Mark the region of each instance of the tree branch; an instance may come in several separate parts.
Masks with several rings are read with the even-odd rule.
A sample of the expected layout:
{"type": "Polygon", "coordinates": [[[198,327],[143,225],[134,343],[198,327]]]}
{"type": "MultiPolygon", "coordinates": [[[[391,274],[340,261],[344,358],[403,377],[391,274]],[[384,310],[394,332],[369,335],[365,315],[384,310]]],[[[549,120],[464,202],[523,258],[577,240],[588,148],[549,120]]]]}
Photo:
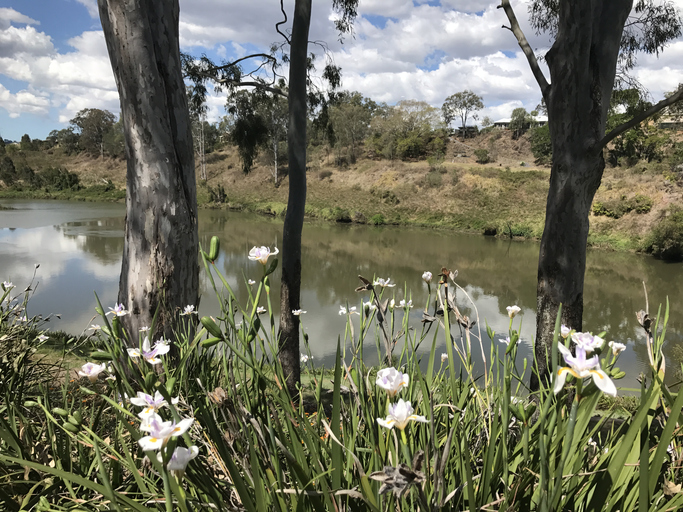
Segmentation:
{"type": "Polygon", "coordinates": [[[276,31],[284,38],[287,43],[287,44],[291,44],[289,39],[280,29],[280,25],[281,25],[285,24],[288,20],[288,18],[283,4],[284,0],[280,0],[280,6],[281,12],[284,17],[284,20],[279,22],[275,24],[276,31]]]}
{"type": "MultiPolygon", "coordinates": [[[[268,54],[262,53],[258,53],[254,54],[251,54],[238,59],[234,61],[220,66],[216,66],[210,69],[217,71],[227,69],[234,66],[243,61],[258,57],[265,59],[263,60],[268,60],[272,62],[277,62],[277,59],[273,56],[268,54]]],[[[263,64],[260,66],[258,67],[263,67],[263,64]]]]}
{"type": "Polygon", "coordinates": [[[601,139],[595,148],[598,151],[604,148],[608,143],[621,134],[637,125],[649,117],[657,113],[668,106],[673,104],[683,99],[683,87],[680,87],[675,93],[654,105],[648,109],[638,114],[628,121],[620,125],[612,130],[601,139]]]}
{"type": "Polygon", "coordinates": [[[549,85],[539,65],[535,55],[528,42],[519,24],[515,14],[510,4],[510,0],[501,0],[501,4],[497,7],[503,9],[510,23],[510,27],[502,26],[512,31],[516,38],[520,47],[525,55],[535,78],[541,90],[543,97],[545,97],[549,85]]]}
{"type": "Polygon", "coordinates": [[[276,94],[284,98],[288,98],[288,95],[279,88],[270,86],[257,81],[250,82],[240,81],[235,81],[228,79],[218,79],[217,82],[221,84],[232,84],[238,87],[255,87],[255,88],[276,94]]]}

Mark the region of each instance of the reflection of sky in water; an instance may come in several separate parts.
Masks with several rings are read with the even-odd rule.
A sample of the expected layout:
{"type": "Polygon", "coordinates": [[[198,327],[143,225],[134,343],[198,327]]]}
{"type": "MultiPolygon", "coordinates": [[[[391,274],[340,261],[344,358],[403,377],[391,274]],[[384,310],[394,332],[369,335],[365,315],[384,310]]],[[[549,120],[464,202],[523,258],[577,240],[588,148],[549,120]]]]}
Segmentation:
{"type": "MultiPolygon", "coordinates": [[[[360,306],[370,295],[353,291],[360,283],[356,276],[391,278],[398,286],[385,290],[385,297],[412,298],[414,306],[410,313],[411,337],[422,330],[421,316],[427,297],[427,287],[420,277],[425,269],[436,276],[443,263],[459,270],[458,282],[476,304],[476,310],[461,290],[457,295],[457,306],[472,319],[477,319],[484,340],[483,353],[490,360],[490,348],[486,331],[486,323],[499,335],[507,335],[508,323],[505,307],[517,303],[523,312],[514,319],[514,328],[521,326],[520,366],[523,358],[530,358],[535,325],[537,245],[440,231],[306,223],[303,232],[302,308],[309,312],[301,318],[315,363],[332,367],[338,336],[343,344],[347,317],[338,315],[340,305],[360,306]]],[[[124,223],[124,205],[32,201],[2,201],[15,209],[0,212],[0,280],[11,279],[20,289],[28,285],[38,262],[37,291],[30,303],[29,314],[61,313],[62,320],[53,319],[48,327],[78,334],[88,327],[94,314],[96,291],[105,308],[114,304],[117,294],[124,223]]],[[[637,388],[636,373],[645,371],[647,358],[642,332],[635,322],[634,311],[643,308],[642,279],[648,283],[651,309],[669,297],[672,307],[665,354],[672,365],[666,379],[673,383],[675,362],[673,347],[681,342],[678,310],[683,302],[679,286],[682,265],[669,265],[641,256],[593,251],[588,253],[585,293],[584,328],[596,332],[607,329],[607,337],[629,344],[619,363],[629,376],[620,385],[637,388]]],[[[200,243],[206,248],[212,235],[221,235],[221,256],[216,263],[242,304],[247,302],[247,279],[259,280],[263,268],[246,257],[252,245],[280,246],[282,220],[223,211],[201,211],[199,217],[200,243]]],[[[219,306],[204,269],[200,272],[201,313],[217,315],[219,306]]],[[[372,326],[366,339],[365,356],[370,363],[376,360],[375,339],[379,335],[372,326]]],[[[271,277],[272,300],[277,324],[279,312],[279,268],[271,277]]],[[[425,361],[428,357],[435,326],[417,351],[425,361]]],[[[478,371],[483,370],[481,350],[473,337],[474,359],[478,371]]],[[[436,361],[446,349],[442,332],[437,337],[436,361]]],[[[399,332],[402,312],[397,311],[395,332],[399,332]]],[[[356,337],[360,317],[352,316],[356,337]]],[[[404,347],[400,339],[394,353],[404,347]]],[[[346,346],[348,360],[351,341],[346,346]]],[[[495,348],[505,348],[496,340],[495,348]]]]}

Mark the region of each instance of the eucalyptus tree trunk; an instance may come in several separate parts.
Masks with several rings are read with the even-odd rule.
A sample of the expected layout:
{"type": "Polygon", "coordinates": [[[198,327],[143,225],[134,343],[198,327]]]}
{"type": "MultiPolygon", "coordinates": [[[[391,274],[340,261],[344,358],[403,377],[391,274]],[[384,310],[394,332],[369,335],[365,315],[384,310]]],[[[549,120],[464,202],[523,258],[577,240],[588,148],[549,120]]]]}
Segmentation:
{"type": "MultiPolygon", "coordinates": [[[[547,107],[553,156],[544,230],[540,246],[537,293],[537,324],[535,348],[541,379],[548,383],[550,369],[547,364],[559,307],[562,303],[562,323],[578,331],[582,330],[583,293],[590,208],[604,171],[603,141],[624,24],[632,7],[632,0],[573,0],[559,2],[559,24],[556,40],[546,56],[552,83],[539,80],[547,107]]],[[[531,389],[539,389],[539,380],[532,374],[531,389]]]]}
{"type": "Polygon", "coordinates": [[[137,344],[139,328],[151,325],[155,311],[160,307],[160,314],[155,335],[172,335],[172,320],[184,305],[196,305],[198,292],[198,257],[197,212],[193,146],[189,114],[179,55],[179,0],[160,0],[153,2],[142,2],[135,0],[98,0],[100,16],[121,102],[127,164],[126,214],[124,248],[118,299],[131,313],[121,319],[130,336],[130,342],[137,344]]]}
{"type": "Polygon", "coordinates": [[[300,309],[301,255],[301,237],[305,209],[306,193],[306,153],[307,93],[306,89],[307,75],[307,54],[308,36],[311,14],[311,0],[296,0],[293,21],[290,46],[288,147],[289,151],[289,189],[287,210],[284,222],[282,246],[281,307],[279,330],[279,359],[287,379],[287,386],[292,396],[296,391],[296,386],[300,379],[299,327],[299,317],[292,314],[293,310],[300,309]]]}

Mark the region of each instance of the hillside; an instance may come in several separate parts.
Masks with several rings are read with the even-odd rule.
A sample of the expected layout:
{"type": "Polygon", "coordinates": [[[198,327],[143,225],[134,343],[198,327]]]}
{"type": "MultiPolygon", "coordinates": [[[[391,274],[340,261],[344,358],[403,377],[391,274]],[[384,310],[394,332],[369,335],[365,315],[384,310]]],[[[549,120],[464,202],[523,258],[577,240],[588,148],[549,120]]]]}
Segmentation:
{"type": "MultiPolygon", "coordinates": [[[[496,130],[462,142],[454,137],[448,141],[446,154],[442,161],[406,161],[371,158],[363,151],[356,163],[343,167],[334,166],[334,156],[328,149],[321,147],[309,149],[307,216],[333,221],[381,224],[403,224],[442,227],[501,236],[541,237],[550,168],[534,165],[528,137],[513,140],[510,131],[496,130]],[[487,149],[494,162],[478,164],[473,151],[478,149],[487,149]]],[[[667,213],[670,206],[683,204],[683,189],[668,175],[670,166],[664,163],[638,164],[632,168],[607,167],[594,203],[600,203],[597,215],[592,215],[590,243],[595,246],[632,250],[639,248],[652,229],[667,213]]],[[[285,175],[277,188],[273,185],[272,167],[261,157],[250,174],[244,175],[235,148],[228,147],[207,155],[207,182],[198,181],[198,198],[202,207],[223,207],[242,208],[277,215],[284,211],[287,199],[286,168],[280,168],[280,173],[285,175]],[[222,202],[210,201],[217,196],[221,186],[226,192],[222,202]]],[[[66,156],[56,147],[49,151],[17,151],[10,155],[17,166],[26,165],[37,171],[50,166],[65,168],[79,176],[82,185],[101,191],[109,183],[120,189],[125,187],[125,161],[113,159],[94,159],[84,155],[66,156]]],[[[27,195],[34,197],[68,197],[68,192],[61,194],[35,191],[27,195]]],[[[9,189],[0,191],[3,197],[22,195],[9,189]]],[[[103,198],[95,194],[90,194],[92,199],[103,198]]],[[[78,194],[88,196],[87,190],[78,194]]]]}

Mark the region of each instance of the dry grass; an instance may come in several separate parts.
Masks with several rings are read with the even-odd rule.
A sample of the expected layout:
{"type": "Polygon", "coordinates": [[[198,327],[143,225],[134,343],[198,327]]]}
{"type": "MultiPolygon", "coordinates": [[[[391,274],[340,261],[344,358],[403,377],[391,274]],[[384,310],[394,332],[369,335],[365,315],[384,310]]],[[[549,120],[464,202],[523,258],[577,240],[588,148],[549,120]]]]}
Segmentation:
{"type": "MultiPolygon", "coordinates": [[[[391,161],[362,157],[344,170],[334,166],[333,152],[321,147],[309,150],[307,212],[311,216],[335,219],[335,209],[345,210],[353,217],[357,212],[367,219],[381,213],[388,223],[440,226],[472,231],[496,228],[498,233],[509,232],[510,227],[521,226],[519,232],[539,236],[542,230],[549,174],[549,168],[534,166],[528,138],[513,139],[508,131],[494,131],[465,141],[449,140],[444,161],[438,170],[431,171],[426,161],[391,161]],[[483,165],[475,162],[475,149],[486,149],[496,157],[495,162],[483,165]]],[[[595,200],[603,202],[639,194],[649,197],[654,203],[651,212],[645,214],[629,213],[618,219],[592,215],[592,243],[633,249],[638,239],[646,235],[671,204],[680,204],[683,198],[679,188],[665,183],[660,165],[640,165],[632,169],[607,168],[595,200]]],[[[288,181],[286,175],[277,188],[273,185],[270,167],[259,162],[249,175],[243,174],[235,148],[228,147],[207,156],[208,181],[198,187],[200,204],[208,201],[208,187],[224,186],[229,205],[280,214],[287,201],[288,181]]],[[[92,158],[85,155],[67,156],[56,148],[53,152],[30,152],[16,156],[35,169],[60,165],[78,174],[86,187],[110,180],[119,188],[125,185],[125,162],[121,160],[92,158]]]]}

